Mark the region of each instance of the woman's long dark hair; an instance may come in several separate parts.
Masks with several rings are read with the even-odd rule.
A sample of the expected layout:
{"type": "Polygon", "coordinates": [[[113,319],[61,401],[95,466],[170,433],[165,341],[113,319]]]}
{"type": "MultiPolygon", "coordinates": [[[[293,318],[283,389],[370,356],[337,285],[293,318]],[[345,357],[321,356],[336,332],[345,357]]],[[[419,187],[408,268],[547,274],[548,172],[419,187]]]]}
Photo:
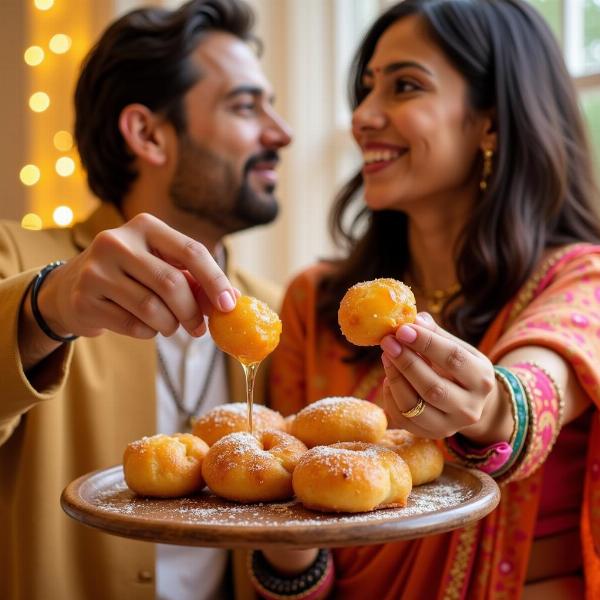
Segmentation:
{"type": "MultiPolygon", "coordinates": [[[[443,318],[452,330],[468,343],[477,344],[497,313],[527,280],[546,248],[581,241],[600,243],[600,221],[593,205],[598,199],[590,152],[575,90],[556,41],[540,15],[522,0],[405,0],[386,11],[369,29],[356,55],[351,70],[351,104],[354,109],[366,95],[361,78],[382,34],[400,18],[417,14],[425,21],[433,39],[467,81],[470,109],[475,111],[495,108],[498,146],[488,187],[475,207],[454,252],[461,289],[461,303],[448,305],[443,318]]],[[[369,211],[358,193],[363,184],[360,172],[342,188],[332,207],[330,227],[333,238],[349,252],[346,259],[334,261],[335,270],[320,283],[320,313],[328,326],[338,332],[337,311],[342,296],[352,284],[377,277],[404,278],[410,261],[406,214],[396,211],[369,211]]],[[[355,351],[354,358],[375,357],[378,353],[355,351]]]]}

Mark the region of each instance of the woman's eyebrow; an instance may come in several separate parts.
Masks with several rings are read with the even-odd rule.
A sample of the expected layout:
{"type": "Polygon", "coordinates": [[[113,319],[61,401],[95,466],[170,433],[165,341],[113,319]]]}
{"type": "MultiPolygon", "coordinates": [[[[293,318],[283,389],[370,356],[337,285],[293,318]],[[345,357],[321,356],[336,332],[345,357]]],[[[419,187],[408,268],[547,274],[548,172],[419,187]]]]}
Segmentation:
{"type": "Polygon", "coordinates": [[[364,70],[364,75],[368,77],[373,77],[375,72],[376,73],[382,72],[385,76],[391,74],[399,70],[409,68],[415,68],[420,70],[431,76],[433,76],[432,72],[420,63],[413,61],[399,61],[397,62],[393,62],[383,67],[377,67],[373,69],[368,67],[364,70]]]}

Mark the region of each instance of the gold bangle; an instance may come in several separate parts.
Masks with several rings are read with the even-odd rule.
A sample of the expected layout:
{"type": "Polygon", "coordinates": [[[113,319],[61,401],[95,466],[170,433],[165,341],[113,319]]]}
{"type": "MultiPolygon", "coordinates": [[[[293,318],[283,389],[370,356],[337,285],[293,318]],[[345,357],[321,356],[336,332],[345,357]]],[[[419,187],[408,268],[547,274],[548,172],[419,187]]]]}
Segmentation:
{"type": "Polygon", "coordinates": [[[513,429],[509,441],[509,445],[514,448],[514,446],[519,427],[519,419],[517,402],[515,397],[515,393],[512,388],[505,374],[495,369],[494,370],[495,378],[501,385],[505,392],[505,395],[509,398],[511,406],[511,411],[513,419],[513,429]]]}

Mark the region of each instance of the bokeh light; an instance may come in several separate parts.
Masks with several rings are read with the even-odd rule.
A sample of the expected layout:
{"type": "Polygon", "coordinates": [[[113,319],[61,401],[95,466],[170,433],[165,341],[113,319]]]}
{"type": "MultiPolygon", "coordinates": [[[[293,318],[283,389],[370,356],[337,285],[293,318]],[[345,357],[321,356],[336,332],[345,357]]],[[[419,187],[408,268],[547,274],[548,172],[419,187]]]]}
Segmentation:
{"type": "Polygon", "coordinates": [[[64,205],[62,205],[55,208],[53,212],[53,219],[56,224],[61,227],[65,227],[71,224],[73,220],[73,212],[71,208],[64,205]]]}
{"type": "Polygon", "coordinates": [[[44,92],[37,92],[32,94],[29,100],[29,106],[33,112],[43,112],[49,107],[50,103],[50,99],[48,95],[44,92]]]}
{"type": "Polygon", "coordinates": [[[28,213],[22,218],[21,223],[21,227],[25,229],[32,230],[38,230],[42,229],[42,224],[43,226],[42,220],[40,216],[34,213],[28,213]]]}
{"type": "Polygon", "coordinates": [[[34,0],[34,4],[37,9],[42,10],[48,10],[53,7],[54,3],[54,0],[34,0]]]}
{"type": "Polygon", "coordinates": [[[72,42],[71,38],[67,35],[63,34],[56,34],[50,39],[49,46],[50,50],[56,54],[62,54],[67,52],[71,48],[72,42]]]}
{"type": "Polygon", "coordinates": [[[53,143],[56,149],[60,151],[66,152],[72,149],[73,145],[73,139],[71,133],[65,130],[59,130],[53,137],[53,143]]]}
{"type": "Polygon", "coordinates": [[[29,46],[24,53],[24,60],[27,65],[32,66],[36,66],[40,64],[44,60],[45,54],[43,49],[39,46],[29,46]]]}
{"type": "Polygon", "coordinates": [[[63,177],[67,177],[73,174],[75,170],[75,163],[73,159],[69,157],[61,157],[56,161],[55,165],[55,169],[58,174],[63,177]]]}
{"type": "Polygon", "coordinates": [[[19,177],[21,181],[24,185],[31,186],[35,184],[39,181],[41,174],[40,169],[36,165],[30,164],[26,164],[20,171],[19,177]]]}

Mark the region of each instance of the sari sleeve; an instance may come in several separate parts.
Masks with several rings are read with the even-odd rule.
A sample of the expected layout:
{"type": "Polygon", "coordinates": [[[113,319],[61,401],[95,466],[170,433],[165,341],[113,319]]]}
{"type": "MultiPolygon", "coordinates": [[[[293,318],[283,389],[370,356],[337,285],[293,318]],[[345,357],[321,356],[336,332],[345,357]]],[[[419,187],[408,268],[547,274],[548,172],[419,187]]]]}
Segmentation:
{"type": "Polygon", "coordinates": [[[546,347],[560,354],[572,368],[585,392],[595,404],[600,405],[600,247],[588,246],[585,252],[580,252],[549,269],[533,289],[529,292],[532,298],[527,304],[527,298],[517,302],[510,314],[510,323],[490,353],[490,359],[494,362],[510,351],[520,347],[534,345],[546,347]]]}
{"type": "Polygon", "coordinates": [[[296,413],[306,405],[307,373],[311,338],[315,337],[311,330],[311,324],[314,320],[316,280],[313,269],[302,273],[292,280],[285,294],[281,311],[282,331],[280,342],[272,357],[270,381],[270,406],[286,416],[296,413]]]}
{"type": "MultiPolygon", "coordinates": [[[[542,346],[559,353],[572,369],[590,401],[598,406],[600,401],[600,248],[586,246],[567,256],[552,267],[519,296],[511,309],[508,326],[490,353],[490,358],[495,361],[512,350],[525,346],[542,346]]],[[[527,477],[536,471],[546,460],[562,427],[562,411],[561,392],[549,373],[533,363],[511,366],[511,371],[517,374],[527,393],[529,409],[529,424],[524,448],[509,471],[500,478],[505,483],[527,477]]]]}

